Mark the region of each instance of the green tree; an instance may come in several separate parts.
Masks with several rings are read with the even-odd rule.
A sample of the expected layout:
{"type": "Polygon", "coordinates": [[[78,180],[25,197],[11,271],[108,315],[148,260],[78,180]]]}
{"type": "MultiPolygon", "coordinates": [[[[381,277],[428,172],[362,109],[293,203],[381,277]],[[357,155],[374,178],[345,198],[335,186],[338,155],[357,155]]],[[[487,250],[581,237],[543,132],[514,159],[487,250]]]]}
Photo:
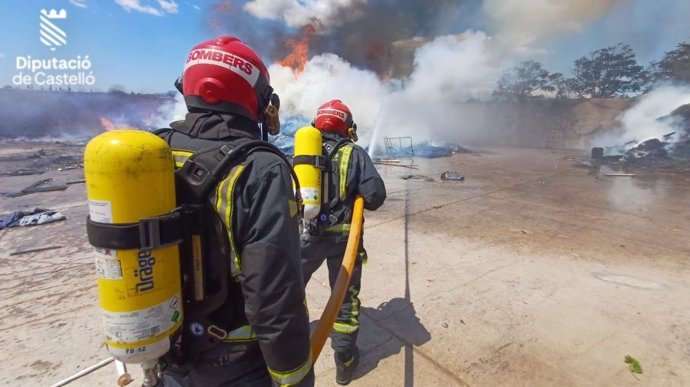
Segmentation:
{"type": "Polygon", "coordinates": [[[680,42],[673,51],[666,52],[661,61],[652,64],[652,70],[654,79],[660,81],[673,81],[686,83],[690,83],[690,43],[686,42],[680,42]]]}
{"type": "Polygon", "coordinates": [[[575,79],[573,78],[567,78],[561,73],[553,73],[549,75],[549,82],[553,89],[553,94],[555,98],[560,99],[564,99],[573,97],[574,91],[575,85],[574,87],[575,79]]]}
{"type": "Polygon", "coordinates": [[[636,55],[630,46],[622,43],[592,52],[588,57],[581,57],[575,61],[573,72],[574,77],[571,82],[572,90],[581,97],[601,98],[624,97],[641,91],[649,79],[649,73],[641,66],[637,64],[636,55]]]}
{"type": "Polygon", "coordinates": [[[497,87],[493,94],[496,98],[523,102],[532,97],[538,92],[550,92],[554,91],[554,87],[550,82],[550,75],[548,71],[544,69],[541,63],[529,60],[531,61],[524,61],[511,69],[504,72],[498,82],[497,87]]]}

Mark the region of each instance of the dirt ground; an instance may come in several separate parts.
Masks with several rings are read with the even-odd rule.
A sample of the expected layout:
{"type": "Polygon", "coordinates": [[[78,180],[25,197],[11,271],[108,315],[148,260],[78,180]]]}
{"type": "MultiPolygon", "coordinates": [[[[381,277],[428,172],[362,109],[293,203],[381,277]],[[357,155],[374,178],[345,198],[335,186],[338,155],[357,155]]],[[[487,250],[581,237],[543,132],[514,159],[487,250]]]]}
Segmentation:
{"type": "MultiPolygon", "coordinates": [[[[690,244],[687,239],[690,222],[690,172],[656,174],[648,170],[631,177],[606,176],[607,170],[592,170],[578,167],[580,152],[524,149],[495,149],[432,160],[416,159],[417,170],[391,166],[379,166],[388,188],[388,201],[379,211],[366,213],[365,242],[371,260],[364,268],[359,346],[362,358],[352,386],[591,386],[690,386],[690,244]],[[446,170],[457,170],[466,177],[465,182],[440,181],[439,176],[446,170]],[[623,358],[633,356],[642,365],[643,374],[632,374],[623,358]],[[434,179],[401,179],[410,173],[434,179]]],[[[74,184],[64,191],[0,198],[0,214],[42,206],[63,212],[69,220],[41,226],[0,230],[0,276],[2,292],[0,328],[1,364],[0,385],[27,386],[50,385],[110,356],[102,345],[93,258],[84,234],[86,210],[84,184],[74,184]],[[10,255],[20,249],[60,244],[61,248],[28,254],[10,255]]],[[[15,192],[37,180],[51,177],[59,183],[81,178],[81,169],[58,171],[53,167],[42,175],[0,177],[1,192],[15,192]]],[[[0,174],[18,168],[24,156],[57,146],[46,144],[1,144],[0,149],[0,174]]],[[[318,318],[329,294],[326,271],[321,268],[306,288],[313,321],[318,318]]],[[[114,386],[117,375],[112,364],[69,384],[76,386],[114,386]]],[[[316,366],[317,386],[335,386],[332,353],[327,346],[316,366]]],[[[78,150],[60,148],[42,158],[78,150]]],[[[142,383],[135,366],[130,366],[136,379],[132,386],[142,383]]]]}

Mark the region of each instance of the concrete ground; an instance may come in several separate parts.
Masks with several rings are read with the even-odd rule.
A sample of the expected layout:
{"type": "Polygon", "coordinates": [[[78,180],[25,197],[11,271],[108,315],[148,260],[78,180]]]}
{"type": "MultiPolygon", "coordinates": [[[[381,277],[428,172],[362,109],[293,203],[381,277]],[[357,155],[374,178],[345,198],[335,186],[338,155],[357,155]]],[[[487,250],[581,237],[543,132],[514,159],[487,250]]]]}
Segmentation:
{"type": "MultiPolygon", "coordinates": [[[[364,268],[359,345],[362,359],[351,386],[568,386],[631,386],[690,386],[690,245],[687,238],[690,221],[690,174],[685,170],[676,174],[643,172],[631,177],[606,176],[606,170],[594,171],[577,167],[578,152],[522,149],[493,149],[489,151],[430,160],[417,159],[418,170],[389,166],[379,166],[388,188],[388,201],[379,211],[366,213],[365,242],[371,260],[364,268]],[[458,170],[467,177],[465,182],[440,181],[439,175],[446,170],[458,170]],[[644,373],[632,374],[624,360],[626,354],[639,360],[644,373]],[[421,177],[404,180],[399,177],[412,174],[421,177]]],[[[66,191],[0,199],[0,214],[41,205],[63,212],[70,219],[53,224],[0,231],[0,273],[3,315],[0,321],[0,361],[3,365],[0,384],[33,386],[52,384],[110,356],[102,345],[92,253],[84,238],[85,197],[83,185],[71,185],[66,191]],[[9,254],[25,247],[59,244],[60,249],[17,255],[9,254]]],[[[317,320],[328,297],[327,275],[323,267],[315,274],[307,289],[311,318],[317,320]]],[[[74,386],[116,386],[116,369],[111,365],[74,382],[74,386]]],[[[332,352],[327,346],[316,366],[317,386],[335,386],[332,352]]],[[[1,191],[15,191],[44,176],[2,177],[1,191]]],[[[15,166],[7,154],[18,151],[0,148],[0,174],[15,166]]],[[[82,170],[46,173],[58,182],[78,178],[82,170]]],[[[134,371],[135,385],[141,384],[141,377],[134,371]]]]}

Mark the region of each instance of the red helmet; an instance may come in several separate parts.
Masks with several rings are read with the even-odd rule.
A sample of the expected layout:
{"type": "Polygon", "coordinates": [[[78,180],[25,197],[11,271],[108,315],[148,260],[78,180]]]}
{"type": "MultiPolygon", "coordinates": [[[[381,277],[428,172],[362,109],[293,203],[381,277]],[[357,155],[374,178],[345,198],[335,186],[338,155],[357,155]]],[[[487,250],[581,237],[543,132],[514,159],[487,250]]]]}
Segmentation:
{"type": "Polygon", "coordinates": [[[352,137],[352,131],[356,131],[356,125],[353,121],[352,115],[350,109],[340,100],[335,99],[321,105],[317,110],[317,112],[313,122],[313,126],[321,131],[330,132],[334,132],[344,137],[352,137]]]}
{"type": "Polygon", "coordinates": [[[182,77],[182,91],[188,108],[196,108],[242,115],[255,121],[259,122],[271,98],[273,91],[270,85],[270,78],[266,67],[256,52],[237,38],[229,36],[223,36],[216,39],[203,42],[195,46],[188,55],[182,77]]]}

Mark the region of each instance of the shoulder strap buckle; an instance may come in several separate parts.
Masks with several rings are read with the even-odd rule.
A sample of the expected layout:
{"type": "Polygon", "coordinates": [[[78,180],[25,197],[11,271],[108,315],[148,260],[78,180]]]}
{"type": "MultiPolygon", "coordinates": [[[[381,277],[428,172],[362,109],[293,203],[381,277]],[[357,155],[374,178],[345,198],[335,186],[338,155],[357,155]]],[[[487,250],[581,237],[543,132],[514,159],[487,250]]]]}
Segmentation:
{"type": "Polygon", "coordinates": [[[228,332],[221,328],[215,325],[209,325],[207,329],[207,333],[211,336],[221,341],[224,341],[227,337],[228,336],[228,332]]]}
{"type": "Polygon", "coordinates": [[[181,215],[180,213],[180,209],[176,209],[169,213],[161,216],[141,219],[138,224],[139,230],[139,234],[140,248],[146,250],[157,249],[164,246],[172,244],[179,244],[182,240],[182,236],[179,230],[175,233],[171,230],[165,230],[167,224],[175,223],[174,227],[180,227],[179,220],[181,215]],[[175,240],[162,240],[162,237],[172,236],[175,240]],[[161,225],[163,225],[163,235],[161,225]]]}

